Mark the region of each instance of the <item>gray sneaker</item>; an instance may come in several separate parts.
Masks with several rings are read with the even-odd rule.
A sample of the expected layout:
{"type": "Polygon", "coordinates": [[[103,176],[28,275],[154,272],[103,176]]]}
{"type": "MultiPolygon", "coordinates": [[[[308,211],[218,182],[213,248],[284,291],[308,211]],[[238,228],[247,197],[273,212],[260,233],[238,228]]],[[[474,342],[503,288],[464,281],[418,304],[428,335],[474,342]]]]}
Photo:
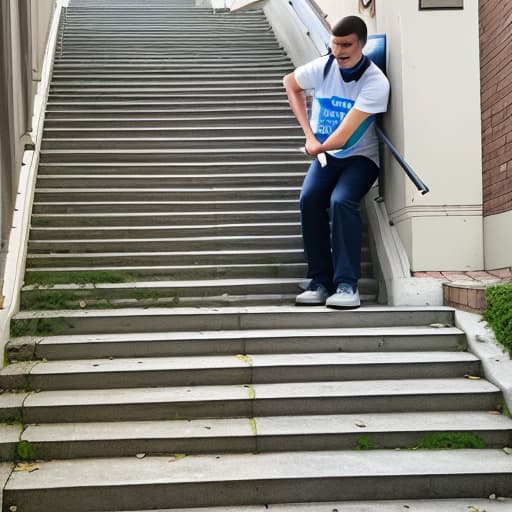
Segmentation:
{"type": "Polygon", "coordinates": [[[360,307],[360,297],[357,288],[354,290],[352,286],[348,284],[342,284],[338,286],[336,293],[327,298],[326,302],[326,306],[330,308],[337,309],[354,309],[360,307]]]}
{"type": "Polygon", "coordinates": [[[324,305],[328,296],[329,296],[329,291],[321,284],[317,284],[311,283],[305,291],[297,296],[295,301],[296,305],[313,306],[317,306],[324,305]]]}

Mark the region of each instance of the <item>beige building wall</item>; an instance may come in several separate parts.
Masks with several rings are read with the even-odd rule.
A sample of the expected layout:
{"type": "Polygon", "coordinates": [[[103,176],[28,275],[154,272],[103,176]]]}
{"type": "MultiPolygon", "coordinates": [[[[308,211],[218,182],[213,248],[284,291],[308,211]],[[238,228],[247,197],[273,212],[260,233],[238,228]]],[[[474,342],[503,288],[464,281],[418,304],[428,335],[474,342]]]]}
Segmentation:
{"type": "MultiPolygon", "coordinates": [[[[387,133],[400,152],[430,188],[431,192],[423,197],[419,194],[396,163],[387,158],[385,173],[385,199],[390,218],[397,228],[408,254],[412,271],[441,270],[475,270],[483,268],[482,180],[481,159],[478,2],[464,2],[464,10],[419,11],[417,0],[375,0],[375,16],[369,24],[370,31],[385,32],[388,38],[388,74],[392,88],[390,107],[385,123],[387,133]]],[[[359,0],[316,0],[331,20],[350,14],[360,14],[359,0]]],[[[363,16],[368,19],[367,11],[363,16]]]]}
{"type": "Polygon", "coordinates": [[[2,119],[0,125],[0,196],[2,208],[0,217],[1,235],[0,262],[0,281],[3,276],[5,256],[11,227],[11,222],[25,146],[32,142],[31,134],[34,98],[41,75],[41,71],[48,33],[55,7],[55,0],[3,0],[0,4],[0,71],[0,110],[2,119]]]}

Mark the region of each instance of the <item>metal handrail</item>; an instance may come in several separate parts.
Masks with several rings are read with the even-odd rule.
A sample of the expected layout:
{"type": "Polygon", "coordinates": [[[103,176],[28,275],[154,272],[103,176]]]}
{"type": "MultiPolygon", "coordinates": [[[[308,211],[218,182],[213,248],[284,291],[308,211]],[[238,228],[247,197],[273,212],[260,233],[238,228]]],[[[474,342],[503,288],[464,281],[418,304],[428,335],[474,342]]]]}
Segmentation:
{"type": "Polygon", "coordinates": [[[378,136],[382,142],[386,145],[399,164],[403,169],[409,178],[420,192],[423,195],[429,192],[429,189],[424,182],[420,179],[416,173],[412,168],[405,160],[398,150],[392,143],[383,130],[377,123],[375,126],[378,136]]]}
{"type": "MultiPolygon", "coordinates": [[[[321,53],[329,47],[330,31],[330,27],[325,18],[325,14],[313,0],[288,0],[289,4],[294,10],[297,16],[307,29],[307,34],[321,53]]],[[[405,160],[398,150],[393,144],[380,126],[376,123],[376,129],[378,137],[388,148],[394,157],[421,194],[423,195],[429,192],[429,189],[412,168],[405,160]]]]}

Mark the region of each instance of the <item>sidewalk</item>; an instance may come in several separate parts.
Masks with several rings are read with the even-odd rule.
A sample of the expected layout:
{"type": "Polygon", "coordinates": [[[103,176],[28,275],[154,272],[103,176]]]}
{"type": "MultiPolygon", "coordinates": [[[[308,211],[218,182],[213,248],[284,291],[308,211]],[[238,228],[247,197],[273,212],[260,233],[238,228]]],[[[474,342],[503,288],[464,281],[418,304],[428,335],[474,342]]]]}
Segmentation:
{"type": "Polygon", "coordinates": [[[425,277],[438,279],[443,281],[443,297],[445,305],[450,306],[466,311],[477,313],[483,312],[487,306],[485,295],[485,289],[489,286],[503,283],[512,282],[512,267],[490,271],[469,271],[465,272],[461,271],[457,272],[452,271],[446,272],[417,272],[413,273],[414,277],[420,278],[425,277]]]}

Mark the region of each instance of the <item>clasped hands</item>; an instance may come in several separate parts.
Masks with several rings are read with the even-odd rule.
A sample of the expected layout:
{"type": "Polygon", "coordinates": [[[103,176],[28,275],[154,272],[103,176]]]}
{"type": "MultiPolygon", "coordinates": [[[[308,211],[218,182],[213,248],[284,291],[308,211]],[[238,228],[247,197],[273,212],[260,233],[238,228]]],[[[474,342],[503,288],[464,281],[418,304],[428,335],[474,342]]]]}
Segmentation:
{"type": "Polygon", "coordinates": [[[316,156],[321,153],[324,153],[325,151],[322,144],[320,143],[316,137],[312,136],[306,138],[305,146],[305,150],[308,155],[312,156],[316,156]]]}

